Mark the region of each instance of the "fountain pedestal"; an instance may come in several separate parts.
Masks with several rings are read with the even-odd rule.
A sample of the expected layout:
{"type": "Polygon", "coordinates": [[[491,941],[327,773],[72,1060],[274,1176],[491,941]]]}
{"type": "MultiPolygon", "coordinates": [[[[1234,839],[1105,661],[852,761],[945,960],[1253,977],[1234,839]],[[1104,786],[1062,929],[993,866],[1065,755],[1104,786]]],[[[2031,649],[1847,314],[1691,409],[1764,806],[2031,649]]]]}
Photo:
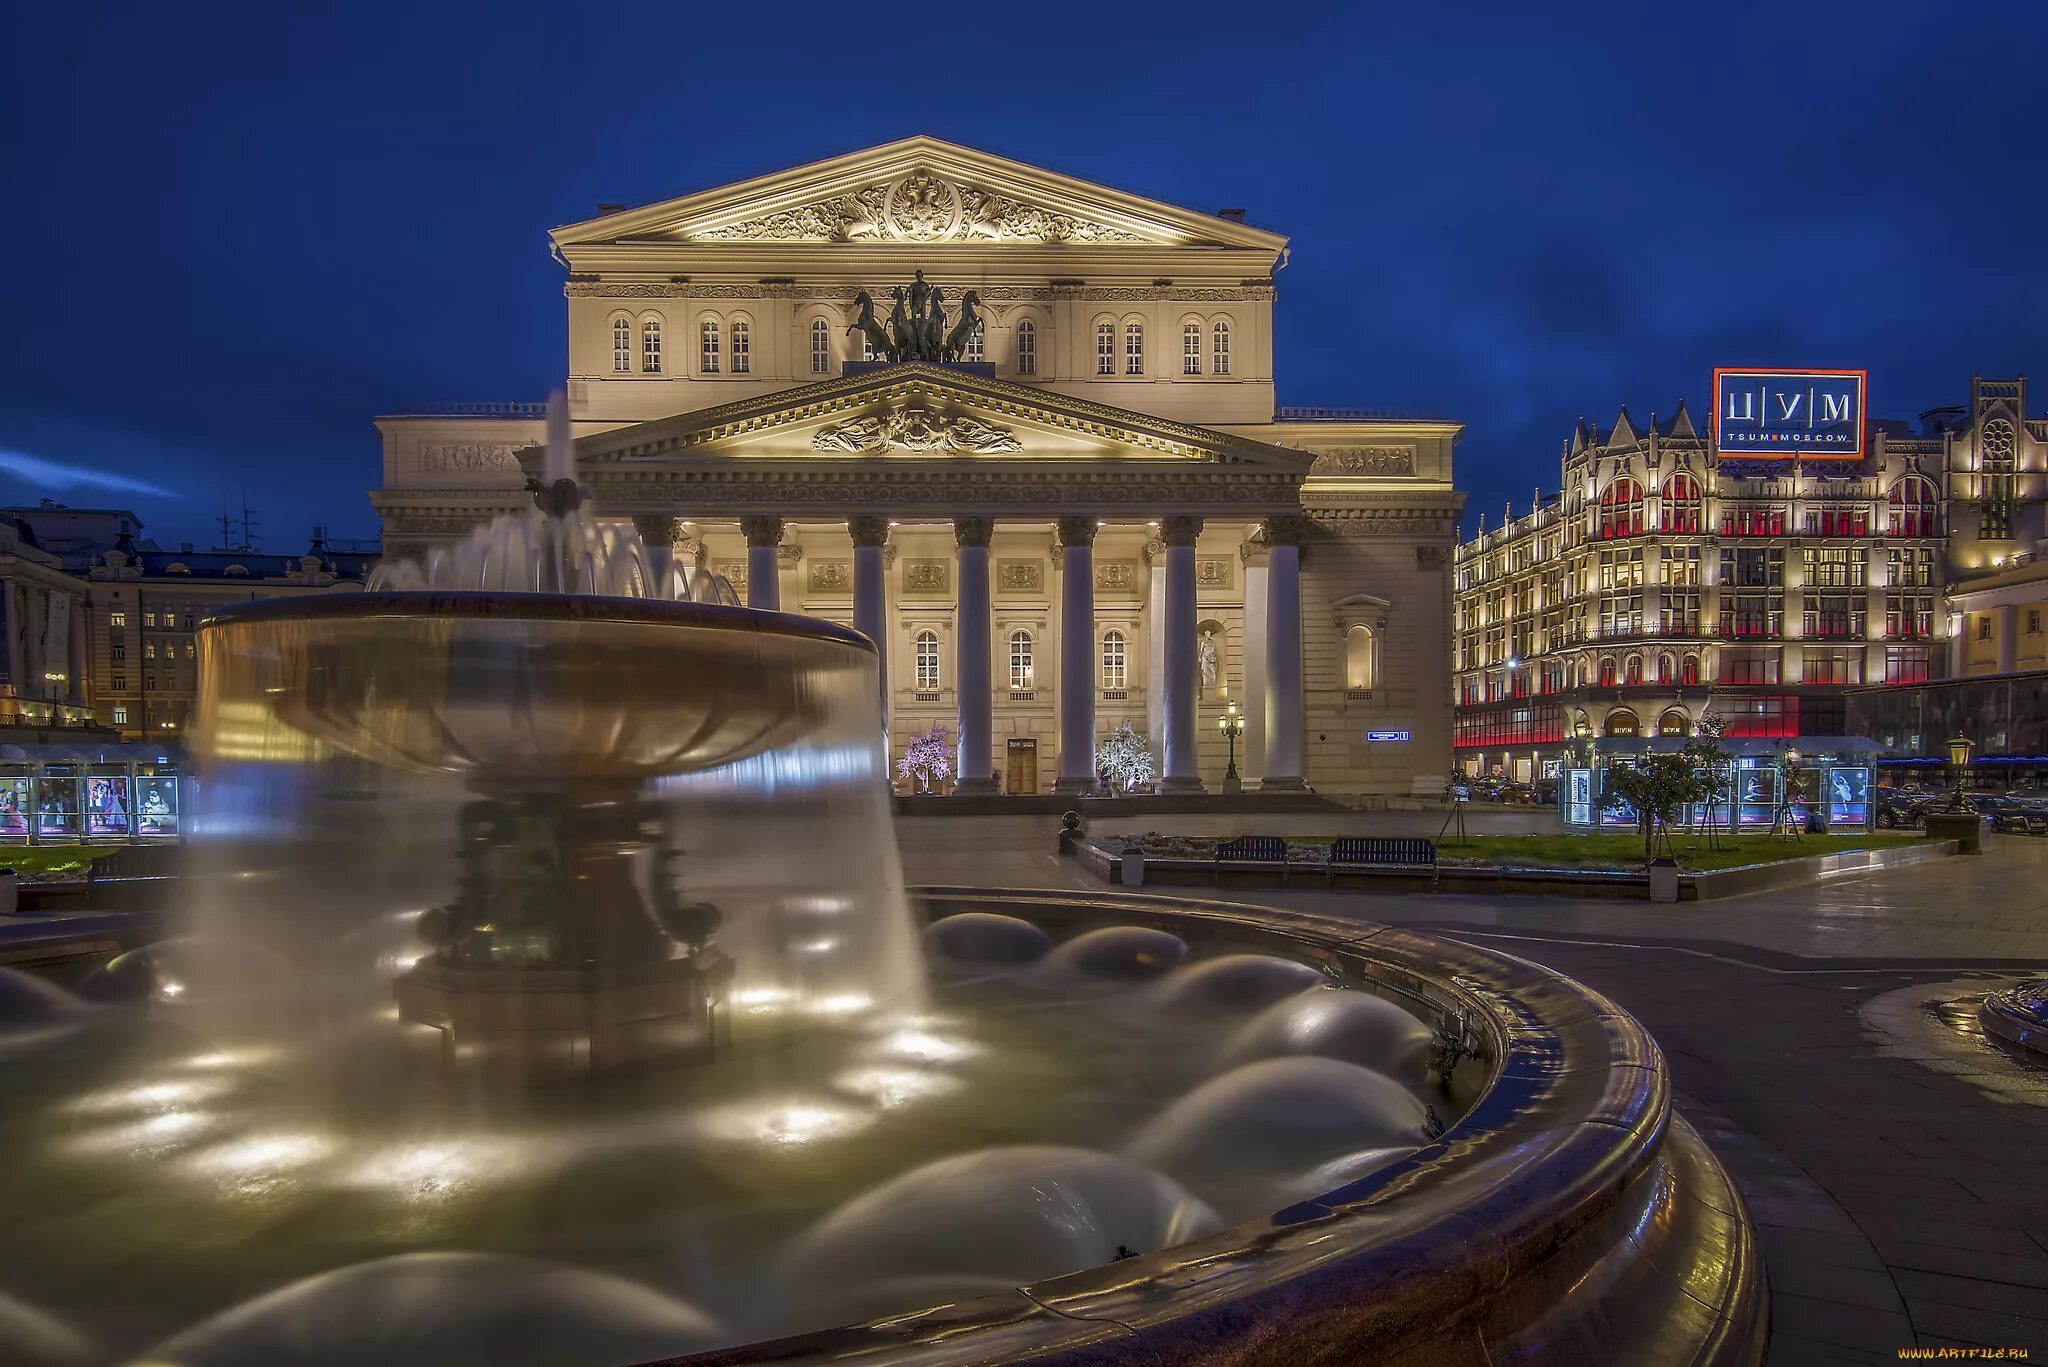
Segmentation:
{"type": "Polygon", "coordinates": [[[579,1080],[618,1069],[657,1063],[699,1062],[710,1059],[725,1025],[722,1018],[734,967],[730,959],[713,947],[688,957],[626,967],[509,969],[421,962],[393,984],[406,1044],[423,1065],[449,1076],[511,1076],[528,1083],[579,1080]]]}

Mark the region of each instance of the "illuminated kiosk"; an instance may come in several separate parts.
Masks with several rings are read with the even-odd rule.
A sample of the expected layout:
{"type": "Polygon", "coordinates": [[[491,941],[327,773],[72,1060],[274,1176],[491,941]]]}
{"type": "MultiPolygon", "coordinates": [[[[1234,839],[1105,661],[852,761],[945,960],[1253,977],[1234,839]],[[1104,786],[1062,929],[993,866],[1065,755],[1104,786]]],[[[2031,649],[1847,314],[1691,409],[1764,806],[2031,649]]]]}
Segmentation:
{"type": "Polygon", "coordinates": [[[657,780],[717,768],[780,746],[814,728],[822,690],[789,682],[874,673],[874,649],[863,637],[830,624],[712,603],[493,592],[370,593],[236,608],[209,619],[200,632],[210,674],[208,705],[224,716],[257,714],[327,751],[414,776],[458,775],[470,797],[458,812],[456,896],[419,917],[419,934],[432,950],[394,983],[402,1021],[413,1048],[451,1072],[492,1071],[539,1082],[657,1060],[709,1057],[734,966],[711,941],[717,909],[681,898],[671,868],[678,855],[647,790],[657,780]]]}

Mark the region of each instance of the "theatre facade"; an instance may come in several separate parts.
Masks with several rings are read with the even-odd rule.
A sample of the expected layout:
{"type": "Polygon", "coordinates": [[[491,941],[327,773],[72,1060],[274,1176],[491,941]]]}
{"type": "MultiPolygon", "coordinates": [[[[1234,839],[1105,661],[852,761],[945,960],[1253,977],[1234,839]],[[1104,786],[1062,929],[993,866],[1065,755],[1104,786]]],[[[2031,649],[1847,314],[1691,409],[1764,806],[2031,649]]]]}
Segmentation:
{"type": "MultiPolygon", "coordinates": [[[[1244,722],[1235,757],[1246,788],[1389,794],[1439,788],[1451,762],[1450,613],[1455,422],[1277,405],[1272,321],[1289,241],[1234,212],[1198,213],[922,136],[638,209],[615,207],[551,234],[568,276],[567,390],[580,477],[600,514],[631,520],[649,545],[730,579],[748,603],[853,624],[882,650],[893,753],[937,723],[957,736],[961,792],[1035,793],[1093,788],[1096,744],[1124,721],[1148,736],[1167,791],[1223,789],[1231,744],[1217,724],[1233,703],[1244,722]]],[[[515,506],[544,426],[538,404],[475,404],[382,416],[383,484],[372,492],[389,554],[420,556],[515,506]]]]}

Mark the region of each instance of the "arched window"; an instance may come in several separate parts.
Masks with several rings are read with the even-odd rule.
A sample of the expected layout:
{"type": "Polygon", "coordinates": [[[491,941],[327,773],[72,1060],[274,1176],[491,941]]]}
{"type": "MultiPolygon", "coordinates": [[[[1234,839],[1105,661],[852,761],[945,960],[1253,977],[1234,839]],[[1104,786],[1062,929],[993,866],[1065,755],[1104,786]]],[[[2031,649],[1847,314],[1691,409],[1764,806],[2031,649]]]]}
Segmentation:
{"type": "Polygon", "coordinates": [[[1639,735],[1639,722],[1635,714],[1627,709],[1616,709],[1607,715],[1605,723],[1605,732],[1608,736],[1619,737],[1634,737],[1639,735]]]}
{"type": "Polygon", "coordinates": [[[1643,493],[1640,485],[1632,478],[1625,476],[1614,479],[1600,498],[1600,536],[1613,537],[1641,534],[1643,530],[1643,493]]]}
{"type": "Polygon", "coordinates": [[[1218,318],[1212,326],[1211,373],[1218,376],[1226,376],[1231,373],[1230,326],[1229,320],[1218,318]]]}
{"type": "Polygon", "coordinates": [[[1662,532],[1677,534],[1696,534],[1702,531],[1704,515],[1700,484],[1692,475],[1682,472],[1671,475],[1664,487],[1660,524],[1662,532]]]}
{"type": "Polygon", "coordinates": [[[1120,630],[1110,630],[1102,637],[1102,688],[1107,691],[1120,691],[1126,689],[1126,638],[1120,630]]]}
{"type": "Polygon", "coordinates": [[[659,375],[662,371],[662,326],[659,319],[647,318],[641,322],[641,369],[643,373],[659,375]]]}
{"type": "Polygon", "coordinates": [[[1921,475],[1907,475],[1894,483],[1888,495],[1889,530],[1892,535],[1912,537],[1936,536],[1936,495],[1933,483],[1921,475]]]}
{"type": "Polygon", "coordinates": [[[1033,686],[1033,641],[1029,632],[1020,629],[1012,632],[1009,640],[1010,652],[1010,686],[1013,691],[1030,690],[1033,686]]]}
{"type": "Polygon", "coordinates": [[[1695,685],[1699,683],[1700,657],[1693,653],[1688,653],[1682,658],[1680,682],[1686,685],[1695,685]]]}
{"type": "Polygon", "coordinates": [[[1368,690],[1374,687],[1373,633],[1369,627],[1358,625],[1347,630],[1345,641],[1345,687],[1354,690],[1368,690]]]}
{"type": "Polygon", "coordinates": [[[632,373],[632,325],[628,318],[621,316],[612,321],[612,369],[614,373],[632,373]]]}
{"type": "Polygon", "coordinates": [[[810,327],[810,369],[812,374],[825,374],[830,372],[831,352],[831,339],[829,326],[823,318],[814,320],[810,327]]]}
{"type": "Polygon", "coordinates": [[[936,691],[940,686],[940,660],[938,636],[934,631],[927,629],[918,632],[914,639],[915,677],[917,690],[925,692],[936,691]]]}
{"type": "Polygon", "coordinates": [[[984,342],[985,324],[977,319],[976,326],[966,342],[962,359],[972,363],[982,363],[985,359],[985,346],[984,342]]]}
{"type": "Polygon", "coordinates": [[[1616,662],[1612,656],[1601,657],[1599,664],[1599,686],[1604,687],[1615,687],[1616,675],[1616,662]]]}
{"type": "Polygon", "coordinates": [[[1183,324],[1183,374],[1187,376],[1198,376],[1202,374],[1202,328],[1200,323],[1191,321],[1183,324]]]}
{"type": "Polygon", "coordinates": [[[1657,681],[1661,684],[1669,684],[1677,682],[1678,667],[1675,657],[1667,652],[1659,655],[1657,662],[1657,681]]]}
{"type": "Polygon", "coordinates": [[[1663,714],[1658,723],[1658,735],[1666,737],[1684,737],[1690,734],[1690,722],[1681,710],[1673,709],[1663,714]]]}
{"type": "Polygon", "coordinates": [[[1136,322],[1128,322],[1124,330],[1125,356],[1124,373],[1129,376],[1141,376],[1145,373],[1144,356],[1144,339],[1143,324],[1136,322]]]}
{"type": "Polygon", "coordinates": [[[1115,375],[1115,325],[1105,320],[1096,324],[1096,372],[1098,376],[1115,375]]]}
{"type": "Polygon", "coordinates": [[[721,344],[719,323],[715,320],[707,319],[702,322],[700,330],[700,371],[705,374],[718,374],[721,369],[721,344]]]}
{"type": "Polygon", "coordinates": [[[1027,318],[1018,323],[1016,331],[1016,372],[1020,375],[1034,375],[1036,371],[1036,330],[1034,321],[1027,318]]]}
{"type": "Polygon", "coordinates": [[[744,320],[735,320],[731,326],[731,374],[750,374],[750,323],[744,320]]]}
{"type": "Polygon", "coordinates": [[[1982,501],[1980,507],[1979,535],[1984,538],[2005,539],[2012,535],[2012,519],[2015,485],[2016,440],[2013,423],[2000,416],[1984,423],[1980,440],[1982,479],[1982,501]]]}
{"type": "Polygon", "coordinates": [[[1638,654],[1631,654],[1626,657],[1625,668],[1625,678],[1628,685],[1635,685],[1643,683],[1643,657],[1638,654]]]}

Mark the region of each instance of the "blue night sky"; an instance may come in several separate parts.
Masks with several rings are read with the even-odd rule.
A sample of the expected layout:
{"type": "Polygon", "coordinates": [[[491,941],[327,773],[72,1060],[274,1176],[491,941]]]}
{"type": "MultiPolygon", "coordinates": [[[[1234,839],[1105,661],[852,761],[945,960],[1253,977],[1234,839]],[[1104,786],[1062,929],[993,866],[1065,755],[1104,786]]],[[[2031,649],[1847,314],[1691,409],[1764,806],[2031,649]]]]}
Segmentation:
{"type": "Polygon", "coordinates": [[[421,400],[539,399],[562,372],[564,304],[545,229],[591,216],[600,201],[646,202],[921,131],[1203,210],[1235,205],[1294,240],[1279,300],[1280,401],[1439,412],[1468,424],[1457,467],[1470,521],[1557,479],[1557,446],[1576,418],[1702,407],[1714,364],[1868,366],[1877,417],[1964,401],[1970,375],[2048,374],[2048,185],[2041,154],[2048,123],[2048,5],[1855,4],[1174,6],[655,5],[593,9],[556,3],[146,6],[38,5],[14,12],[0,97],[0,317],[0,497],[133,506],[159,541],[212,543],[222,501],[255,505],[264,549],[298,550],[316,521],[347,537],[375,532],[364,489],[380,478],[372,415],[421,400]]]}

